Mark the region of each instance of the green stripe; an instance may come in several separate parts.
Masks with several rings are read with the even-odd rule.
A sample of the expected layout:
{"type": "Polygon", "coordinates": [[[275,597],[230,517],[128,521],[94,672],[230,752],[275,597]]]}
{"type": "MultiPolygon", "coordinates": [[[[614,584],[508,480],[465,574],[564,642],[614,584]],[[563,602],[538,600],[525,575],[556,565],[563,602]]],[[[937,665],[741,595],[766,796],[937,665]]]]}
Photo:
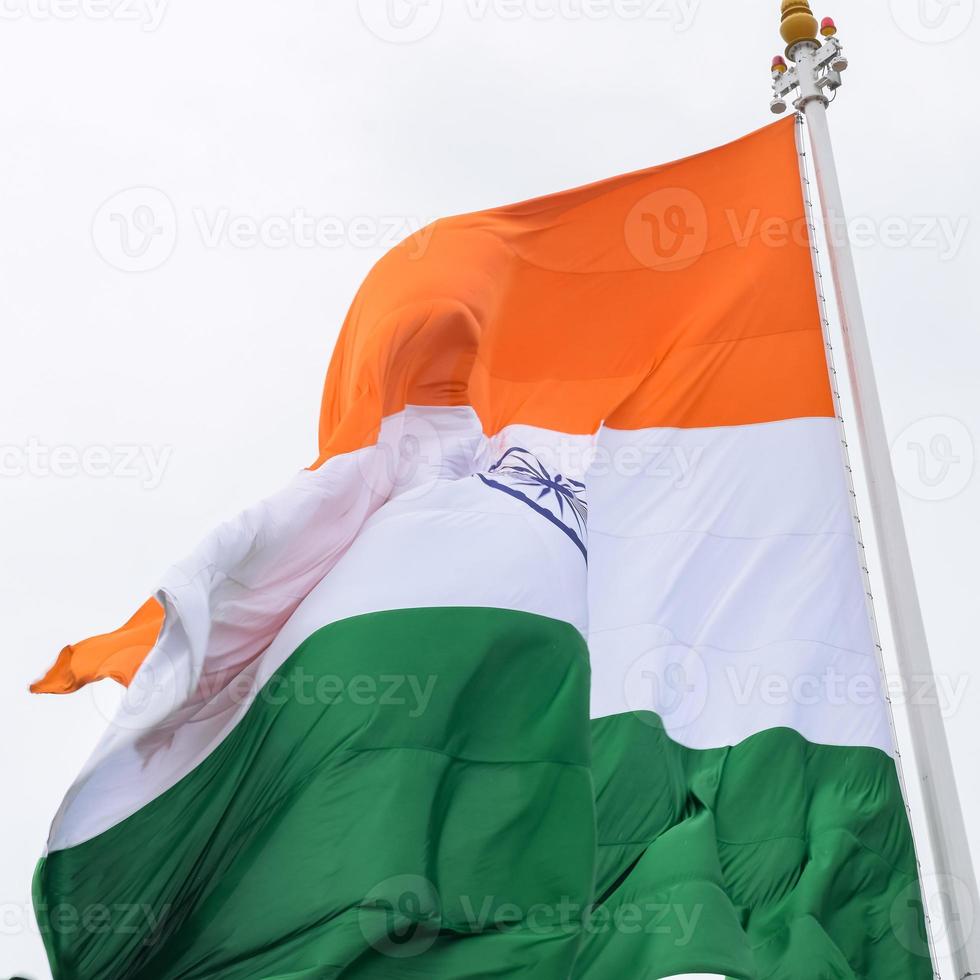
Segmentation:
{"type": "Polygon", "coordinates": [[[672,742],[656,715],[637,713],[601,719],[592,723],[600,840],[597,891],[605,899],[602,919],[592,927],[575,975],[586,980],[632,975],[641,965],[656,964],[656,977],[700,971],[761,980],[820,980],[851,977],[872,980],[932,978],[911,837],[894,761],[877,749],[813,745],[788,728],[765,731],[732,748],[693,751],[672,742]],[[626,914],[637,920],[629,930],[605,926],[626,914]]]}
{"type": "Polygon", "coordinates": [[[586,645],[571,625],[519,612],[442,607],[371,614],[324,627],[299,647],[220,746],[177,785],[108,832],[42,860],[35,878],[35,901],[56,980],[403,980],[520,977],[530,980],[650,978],[700,971],[761,980],[855,977],[889,980],[931,976],[923,946],[911,844],[893,762],[878,750],[814,747],[787,729],[763,733],[732,749],[697,752],[672,743],[655,716],[616,716],[588,724],[588,670],[586,645]]]}
{"type": "Polygon", "coordinates": [[[420,964],[436,961],[435,976],[489,976],[518,965],[542,980],[567,976],[577,945],[577,935],[516,929],[482,940],[473,916],[521,920],[524,911],[567,894],[583,906],[591,893],[595,849],[588,725],[589,670],[585,642],[569,624],[508,610],[443,608],[389,612],[359,617],[324,627],[301,645],[214,753],[170,790],[118,825],[86,843],[47,856],[36,875],[36,895],[56,980],[317,977],[419,977],[420,964]],[[63,902],[85,915],[103,904],[120,904],[109,931],[52,921],[63,902]],[[389,922],[412,937],[406,918],[420,923],[410,942],[387,944],[389,922]],[[409,692],[411,678],[422,691],[436,678],[429,704],[409,692]],[[164,919],[157,935],[147,937],[147,914],[164,919]],[[423,957],[390,956],[433,946],[423,957]]]}

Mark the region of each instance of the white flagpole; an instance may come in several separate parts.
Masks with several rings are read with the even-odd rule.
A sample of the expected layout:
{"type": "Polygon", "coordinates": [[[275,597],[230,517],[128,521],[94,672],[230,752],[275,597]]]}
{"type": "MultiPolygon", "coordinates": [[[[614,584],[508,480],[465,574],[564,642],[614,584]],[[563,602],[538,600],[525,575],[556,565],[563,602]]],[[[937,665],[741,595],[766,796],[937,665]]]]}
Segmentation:
{"type": "Polygon", "coordinates": [[[820,28],[828,41],[817,41],[818,25],[806,0],[782,0],[782,33],[788,58],[796,65],[789,71],[781,58],[774,61],[772,110],[777,113],[785,111],[787,95],[796,93],[794,107],[804,115],[808,130],[859,435],[874,526],[897,660],[905,690],[916,693],[906,712],[935,866],[935,889],[942,897],[943,913],[956,979],[980,975],[980,931],[977,927],[978,890],[919,602],[874,372],[827,119],[828,94],[839,89],[847,62],[836,36],[836,28],[828,18],[820,28]]]}

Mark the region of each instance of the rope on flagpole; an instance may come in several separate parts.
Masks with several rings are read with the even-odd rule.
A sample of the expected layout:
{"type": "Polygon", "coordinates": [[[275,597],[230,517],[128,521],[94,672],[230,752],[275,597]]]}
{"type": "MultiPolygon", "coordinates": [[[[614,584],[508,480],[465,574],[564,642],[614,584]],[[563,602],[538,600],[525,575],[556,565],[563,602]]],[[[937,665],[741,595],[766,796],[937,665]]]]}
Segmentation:
{"type": "MultiPolygon", "coordinates": [[[[849,499],[861,576],[865,591],[867,612],[886,706],[900,788],[909,823],[913,826],[913,814],[908,791],[908,784],[901,755],[893,705],[873,594],[869,565],[854,476],[835,359],[828,306],[821,267],[813,200],[805,143],[803,114],[795,113],[795,131],[806,220],[819,311],[849,499]]],[[[935,927],[928,906],[923,901],[923,913],[926,924],[926,937],[936,980],[941,980],[935,940],[935,927]]],[[[917,871],[921,880],[923,866],[914,835],[912,841],[917,871]]]]}

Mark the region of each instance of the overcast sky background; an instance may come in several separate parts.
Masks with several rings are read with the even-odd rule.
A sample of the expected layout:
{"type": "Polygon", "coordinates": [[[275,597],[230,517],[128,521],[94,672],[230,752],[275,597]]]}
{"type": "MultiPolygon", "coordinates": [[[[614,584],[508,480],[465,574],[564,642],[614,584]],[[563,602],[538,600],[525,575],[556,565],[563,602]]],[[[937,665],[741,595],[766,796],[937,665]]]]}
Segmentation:
{"type": "MultiPolygon", "coordinates": [[[[339,325],[361,279],[389,245],[434,217],[506,203],[685,156],[769,123],[769,60],[778,50],[778,0],[433,0],[413,11],[404,0],[288,0],[274,5],[253,0],[0,0],[0,371],[0,588],[3,634],[0,693],[3,804],[0,819],[0,976],[51,977],[29,910],[30,878],[55,809],[103,728],[116,696],[109,681],[69,698],[31,697],[26,690],[65,643],[118,626],[210,527],[282,485],[313,458],[322,379],[339,325]],[[150,208],[159,233],[143,253],[126,256],[115,214],[130,214],[135,237],[150,208]]],[[[953,693],[947,723],[968,815],[979,808],[980,677],[977,671],[980,482],[973,469],[980,417],[978,302],[980,153],[969,64],[980,36],[973,0],[854,0],[815,13],[836,15],[852,68],[831,114],[846,205],[855,224],[858,269],[934,660],[953,693]]],[[[974,852],[980,856],[980,820],[972,818],[974,852]]]]}

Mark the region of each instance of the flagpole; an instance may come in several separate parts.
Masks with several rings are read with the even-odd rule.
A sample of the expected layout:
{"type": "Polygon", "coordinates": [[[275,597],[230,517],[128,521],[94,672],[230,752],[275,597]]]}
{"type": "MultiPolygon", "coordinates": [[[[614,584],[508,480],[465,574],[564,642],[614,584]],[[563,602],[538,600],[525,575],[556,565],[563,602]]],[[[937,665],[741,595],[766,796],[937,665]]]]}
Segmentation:
{"type": "Polygon", "coordinates": [[[975,919],[979,909],[977,885],[914,577],[874,371],[826,114],[831,95],[843,84],[841,74],[848,65],[836,36],[836,26],[828,17],[819,27],[826,41],[818,41],[818,24],[806,0],[782,0],[782,39],[787,43],[786,58],[795,63],[791,70],[782,58],[773,59],[773,113],[786,111],[786,99],[793,92],[797,97],[793,105],[806,119],[897,661],[905,691],[915,693],[906,711],[933,856],[936,889],[941,894],[947,938],[957,979],[980,975],[980,930],[975,919]]]}

